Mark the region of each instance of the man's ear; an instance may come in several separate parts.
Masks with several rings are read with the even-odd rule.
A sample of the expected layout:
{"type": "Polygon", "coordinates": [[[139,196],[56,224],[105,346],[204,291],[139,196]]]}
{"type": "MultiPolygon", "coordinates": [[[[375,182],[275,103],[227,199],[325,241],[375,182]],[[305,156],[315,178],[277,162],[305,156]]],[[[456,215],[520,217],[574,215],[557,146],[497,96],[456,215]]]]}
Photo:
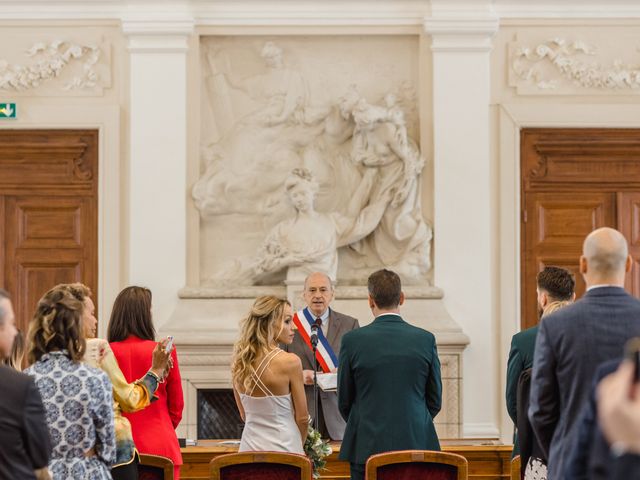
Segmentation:
{"type": "Polygon", "coordinates": [[[398,304],[399,306],[403,305],[404,301],[405,301],[405,297],[404,292],[401,292],[400,295],[399,304],[398,304]]]}
{"type": "Polygon", "coordinates": [[[544,311],[544,309],[549,303],[549,298],[546,291],[543,290],[539,292],[538,302],[540,306],[544,311]]]}
{"type": "Polygon", "coordinates": [[[587,273],[588,269],[588,263],[586,257],[582,255],[579,260],[579,272],[583,275],[587,273]]]}
{"type": "Polygon", "coordinates": [[[372,309],[376,306],[374,301],[370,294],[369,293],[368,298],[369,308],[372,309]]]}
{"type": "Polygon", "coordinates": [[[630,272],[633,264],[633,260],[631,256],[632,255],[628,255],[626,260],[625,267],[625,271],[626,273],[630,272]]]}

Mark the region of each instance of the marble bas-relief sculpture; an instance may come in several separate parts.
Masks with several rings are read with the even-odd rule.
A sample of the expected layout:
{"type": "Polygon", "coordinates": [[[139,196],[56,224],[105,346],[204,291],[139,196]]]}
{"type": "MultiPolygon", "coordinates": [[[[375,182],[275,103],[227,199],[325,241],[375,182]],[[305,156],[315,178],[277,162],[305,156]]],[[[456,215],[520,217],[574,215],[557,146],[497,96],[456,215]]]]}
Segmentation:
{"type": "MultiPolygon", "coordinates": [[[[181,348],[181,363],[186,395],[193,400],[202,388],[230,389],[229,359],[238,334],[237,324],[258,295],[271,294],[289,298],[295,310],[304,306],[301,281],[309,270],[325,270],[337,276],[334,307],[355,316],[363,326],[374,320],[368,307],[366,277],[385,264],[404,275],[403,289],[407,299],[402,316],[412,324],[435,333],[443,372],[443,408],[435,421],[440,437],[457,438],[462,434],[462,352],[469,340],[445,308],[442,290],[428,283],[431,230],[422,217],[423,158],[414,140],[419,138],[416,86],[429,84],[419,81],[420,44],[416,35],[328,35],[267,37],[237,36],[214,36],[201,38],[201,162],[199,176],[191,191],[200,218],[199,229],[198,276],[179,292],[178,305],[159,333],[174,335],[181,348]]],[[[186,436],[197,436],[198,410],[195,400],[188,403],[181,428],[186,429],[186,436]]]]}
{"type": "Polygon", "coordinates": [[[285,279],[298,281],[311,271],[325,270],[336,279],[339,247],[347,247],[354,260],[351,265],[362,265],[362,279],[375,267],[385,266],[396,269],[408,283],[424,283],[429,268],[431,230],[422,218],[419,179],[424,163],[416,144],[409,136],[405,114],[406,104],[413,101],[401,87],[387,94],[375,104],[368,101],[355,86],[344,86],[342,95],[326,103],[314,101],[314,93],[301,72],[286,63],[281,48],[273,42],[267,42],[261,47],[262,70],[243,77],[236,75],[224,50],[211,49],[207,56],[212,107],[215,117],[228,120],[217,122],[219,138],[203,148],[205,170],[193,188],[193,198],[204,223],[214,224],[223,217],[259,215],[263,220],[263,235],[257,249],[240,255],[204,279],[208,284],[226,284],[231,280],[237,285],[276,284],[285,279]]]}
{"type": "Polygon", "coordinates": [[[310,171],[304,168],[295,168],[287,178],[284,185],[289,199],[296,211],[295,215],[275,225],[268,234],[255,256],[238,260],[230,270],[220,272],[216,279],[222,282],[232,280],[242,283],[249,283],[257,281],[266,276],[286,268],[288,281],[301,282],[311,273],[318,271],[326,272],[331,278],[336,278],[338,257],[337,249],[362,239],[374,229],[379,222],[389,200],[383,196],[371,202],[365,208],[364,204],[372,189],[376,171],[371,169],[365,173],[344,214],[338,212],[322,213],[315,210],[314,199],[319,187],[310,171]]]}
{"type": "Polygon", "coordinates": [[[67,90],[78,90],[99,88],[104,82],[97,65],[102,53],[100,47],[93,45],[85,45],[62,40],[55,40],[49,43],[41,42],[33,44],[25,53],[32,61],[27,65],[14,64],[5,59],[0,59],[0,90],[13,91],[20,91],[38,88],[41,84],[58,78],[75,63],[77,68],[74,76],[68,78],[62,89],[67,90]]]}

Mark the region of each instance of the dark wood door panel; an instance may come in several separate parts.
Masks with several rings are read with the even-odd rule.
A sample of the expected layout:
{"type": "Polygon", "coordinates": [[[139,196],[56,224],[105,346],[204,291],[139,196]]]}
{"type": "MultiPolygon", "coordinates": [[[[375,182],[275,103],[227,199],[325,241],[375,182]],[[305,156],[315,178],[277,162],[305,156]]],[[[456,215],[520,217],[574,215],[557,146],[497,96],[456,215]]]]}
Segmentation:
{"type": "Polygon", "coordinates": [[[98,273],[98,227],[97,192],[98,132],[91,130],[16,130],[0,132],[0,224],[3,228],[0,237],[0,285],[8,289],[13,296],[18,326],[25,331],[39,298],[55,284],[79,281],[85,283],[96,293],[98,273]]]}
{"type": "Polygon", "coordinates": [[[527,224],[531,218],[533,223],[529,239],[531,243],[526,248],[539,249],[550,249],[567,248],[573,251],[578,244],[581,249],[585,236],[594,229],[606,225],[611,225],[615,223],[615,195],[603,193],[571,194],[540,193],[527,196],[527,224]]]}
{"type": "Polygon", "coordinates": [[[52,255],[50,253],[42,255],[43,259],[47,258],[50,260],[39,263],[31,261],[27,262],[16,261],[15,284],[11,284],[10,289],[23,293],[14,304],[16,317],[20,319],[21,328],[25,331],[37,303],[44,293],[57,284],[74,282],[83,277],[81,261],[69,260],[65,261],[52,255]],[[51,257],[55,257],[55,261],[51,261],[51,257]]]}
{"type": "MultiPolygon", "coordinates": [[[[631,255],[634,259],[632,270],[626,277],[625,288],[635,296],[640,296],[640,129],[563,129],[541,128],[521,130],[521,177],[523,221],[521,227],[521,285],[522,313],[521,324],[523,328],[535,325],[537,308],[535,303],[536,275],[545,265],[555,265],[567,268],[575,273],[585,236],[597,227],[610,226],[621,231],[629,242],[631,255]]],[[[576,289],[579,297],[585,288],[581,275],[576,275],[576,289]]]]}
{"type": "Polygon", "coordinates": [[[618,211],[618,228],[625,236],[629,243],[629,252],[634,260],[631,271],[626,275],[625,286],[634,296],[640,297],[640,196],[640,192],[621,192],[617,195],[618,211]]]}
{"type": "Polygon", "coordinates": [[[15,216],[11,220],[16,227],[15,248],[81,248],[86,239],[84,237],[87,225],[82,225],[82,220],[86,220],[90,213],[91,205],[91,198],[60,198],[32,197],[24,198],[8,197],[7,204],[10,212],[15,216]]]}

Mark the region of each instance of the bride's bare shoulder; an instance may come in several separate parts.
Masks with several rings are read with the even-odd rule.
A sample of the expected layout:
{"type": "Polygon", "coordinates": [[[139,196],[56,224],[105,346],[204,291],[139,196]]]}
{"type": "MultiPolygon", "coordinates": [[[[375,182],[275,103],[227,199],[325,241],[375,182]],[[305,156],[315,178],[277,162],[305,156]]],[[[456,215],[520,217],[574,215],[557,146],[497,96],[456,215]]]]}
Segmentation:
{"type": "Polygon", "coordinates": [[[279,365],[286,370],[302,368],[302,364],[300,358],[296,354],[287,352],[283,352],[277,356],[275,360],[277,360],[279,365]]]}

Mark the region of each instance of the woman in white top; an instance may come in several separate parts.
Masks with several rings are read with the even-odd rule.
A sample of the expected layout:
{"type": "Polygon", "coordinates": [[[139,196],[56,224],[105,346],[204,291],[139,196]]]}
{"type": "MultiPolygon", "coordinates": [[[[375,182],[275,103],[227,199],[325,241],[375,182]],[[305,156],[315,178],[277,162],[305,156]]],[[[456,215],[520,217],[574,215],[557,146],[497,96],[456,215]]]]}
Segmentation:
{"type": "Polygon", "coordinates": [[[292,310],[288,301],[272,296],[263,296],[256,299],[249,314],[241,323],[240,339],[235,343],[232,367],[232,376],[235,400],[245,425],[243,430],[239,451],[280,451],[304,454],[303,445],[307,435],[309,417],[304,389],[301,360],[294,354],[285,352],[279,348],[277,344],[291,344],[294,338],[295,328],[292,318],[292,310]]]}

